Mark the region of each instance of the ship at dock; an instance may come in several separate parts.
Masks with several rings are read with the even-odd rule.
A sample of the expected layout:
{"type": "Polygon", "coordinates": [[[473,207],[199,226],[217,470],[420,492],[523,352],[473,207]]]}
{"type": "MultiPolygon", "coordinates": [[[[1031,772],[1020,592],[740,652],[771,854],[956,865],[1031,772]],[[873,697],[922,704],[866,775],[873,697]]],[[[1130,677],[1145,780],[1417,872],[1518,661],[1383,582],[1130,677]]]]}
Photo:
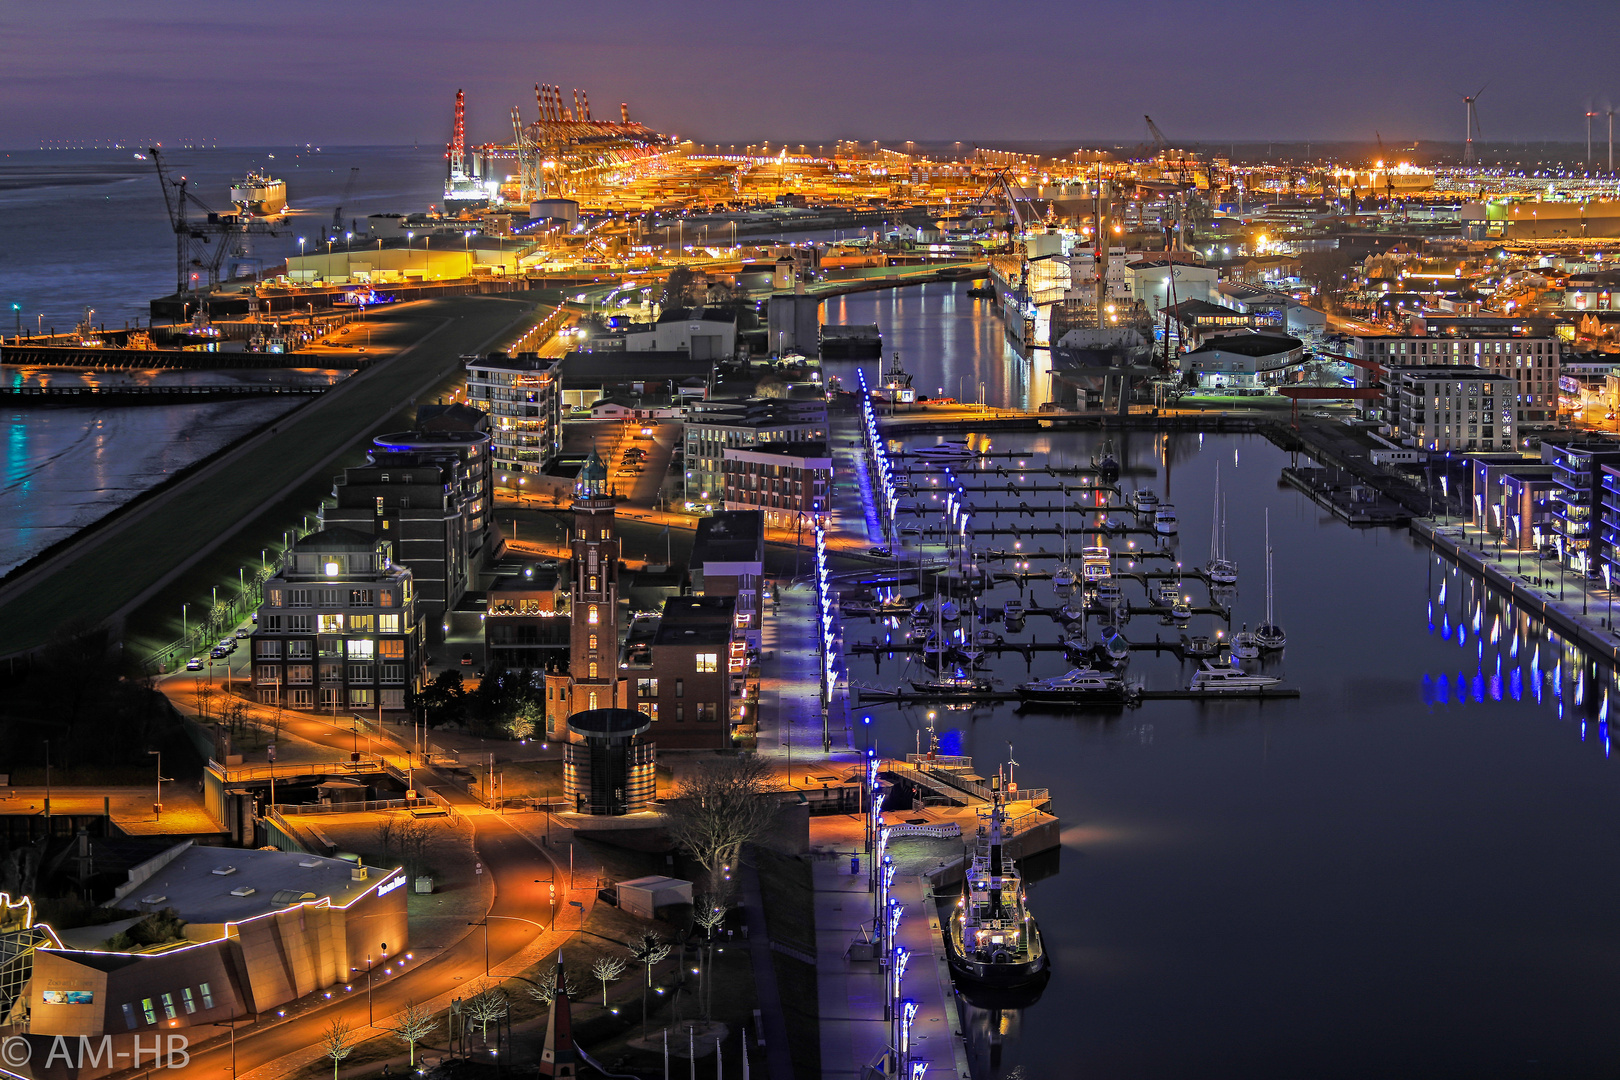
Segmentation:
{"type": "Polygon", "coordinates": [[[249,172],[243,179],[233,181],[230,191],[230,199],[239,212],[268,216],[280,213],[287,205],[285,181],[254,170],[249,172]]]}
{"type": "Polygon", "coordinates": [[[1006,828],[1002,779],[999,771],[993,781],[990,805],[980,813],[976,849],[963,882],[962,895],[951,912],[945,934],[949,967],[965,993],[975,990],[1009,992],[1039,986],[1049,976],[1049,967],[1039,929],[1027,906],[1023,883],[1012,859],[1004,851],[1006,828]]]}

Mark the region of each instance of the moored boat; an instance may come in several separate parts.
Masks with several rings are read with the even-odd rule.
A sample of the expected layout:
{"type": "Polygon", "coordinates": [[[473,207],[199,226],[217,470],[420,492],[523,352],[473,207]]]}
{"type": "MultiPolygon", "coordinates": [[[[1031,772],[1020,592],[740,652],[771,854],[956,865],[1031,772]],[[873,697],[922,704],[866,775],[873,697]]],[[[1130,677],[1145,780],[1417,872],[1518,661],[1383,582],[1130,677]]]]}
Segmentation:
{"type": "Polygon", "coordinates": [[[1189,691],[1214,694],[1263,690],[1280,682],[1278,677],[1251,673],[1237,667],[1218,664],[1207,659],[1199,670],[1195,672],[1189,685],[1189,691]]]}
{"type": "Polygon", "coordinates": [[[1178,531],[1178,520],[1175,508],[1171,503],[1161,503],[1154,512],[1154,528],[1156,533],[1160,535],[1175,535],[1178,531]]]}
{"type": "Polygon", "coordinates": [[[1053,703],[1094,701],[1121,702],[1128,700],[1129,695],[1123,676],[1086,667],[1074,669],[1063,675],[1020,684],[1017,689],[1020,699],[1028,702],[1053,703]]]}
{"type": "Polygon", "coordinates": [[[964,877],[962,895],[947,921],[945,937],[949,968],[956,979],[971,984],[1003,988],[1027,984],[1042,978],[1049,965],[1037,924],[1028,910],[1023,884],[1011,857],[1004,852],[1005,824],[1000,770],[992,782],[991,806],[981,816],[978,847],[964,877]]]}

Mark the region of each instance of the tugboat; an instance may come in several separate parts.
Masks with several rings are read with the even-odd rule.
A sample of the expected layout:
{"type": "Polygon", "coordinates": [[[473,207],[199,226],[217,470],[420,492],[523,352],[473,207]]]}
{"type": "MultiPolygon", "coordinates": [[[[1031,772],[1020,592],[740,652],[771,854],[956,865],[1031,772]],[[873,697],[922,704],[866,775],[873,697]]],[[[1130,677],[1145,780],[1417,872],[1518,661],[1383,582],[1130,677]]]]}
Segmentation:
{"type": "Polygon", "coordinates": [[[1010,857],[1003,850],[1005,827],[1000,769],[992,782],[992,805],[979,821],[978,844],[964,880],[962,896],[950,915],[945,935],[949,966],[955,979],[974,988],[1009,990],[1029,985],[1047,977],[1049,963],[1037,924],[1028,910],[1021,879],[1010,857]]]}

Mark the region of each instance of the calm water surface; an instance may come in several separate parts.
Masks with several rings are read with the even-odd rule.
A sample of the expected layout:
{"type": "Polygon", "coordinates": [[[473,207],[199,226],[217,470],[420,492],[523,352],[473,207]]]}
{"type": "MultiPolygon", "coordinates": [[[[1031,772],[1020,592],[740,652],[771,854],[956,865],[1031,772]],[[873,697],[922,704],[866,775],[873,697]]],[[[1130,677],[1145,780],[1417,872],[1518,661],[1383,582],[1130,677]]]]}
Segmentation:
{"type": "MultiPolygon", "coordinates": [[[[1114,440],[1126,464],[1123,487],[1150,486],[1176,503],[1183,522],[1175,550],[1191,565],[1208,559],[1216,464],[1226,496],[1231,552],[1241,566],[1233,620],[1256,625],[1264,614],[1263,512],[1269,509],[1276,570],[1276,611],[1290,644],[1268,667],[1304,691],[1298,701],[1151,702],[1133,710],[1064,715],[1023,711],[1013,705],[938,713],[943,744],[991,766],[1013,752],[1022,784],[1050,787],[1063,825],[1060,872],[1031,886],[1031,901],[1055,963],[1043,1000],[1010,1023],[1002,1073],[1018,1062],[1025,1077],[1484,1077],[1613,1076],[1620,1061],[1619,933],[1609,904],[1620,885],[1620,797],[1607,722],[1613,678],[1401,531],[1353,531],[1277,480],[1290,457],[1258,437],[1142,435],[1114,440]]],[[[920,385],[972,368],[1017,400],[995,325],[960,309],[913,329],[916,306],[903,299],[885,315],[883,294],[868,310],[909,357],[920,385]]],[[[1083,464],[1099,445],[1092,436],[994,435],[994,446],[1083,464]]],[[[892,753],[912,749],[924,709],[871,709],[880,746],[892,753]]],[[[1150,686],[1184,686],[1192,666],[1138,652],[1129,672],[1150,686]]],[[[1001,660],[992,672],[1007,685],[1066,669],[1058,655],[1001,660]]],[[[856,679],[895,686],[902,662],[853,659],[856,679]]],[[[1140,614],[1124,630],[1135,641],[1177,633],[1140,614]]],[[[1033,616],[1013,639],[1055,640],[1057,624],[1033,616]]],[[[849,641],[883,632],[859,619],[845,627],[849,641]]],[[[1052,586],[1037,582],[1025,596],[1051,606],[1052,586]]],[[[1214,617],[1197,616],[1191,632],[1213,633],[1214,617]]],[[[1006,584],[989,595],[996,606],[1019,591],[1006,584]]]]}

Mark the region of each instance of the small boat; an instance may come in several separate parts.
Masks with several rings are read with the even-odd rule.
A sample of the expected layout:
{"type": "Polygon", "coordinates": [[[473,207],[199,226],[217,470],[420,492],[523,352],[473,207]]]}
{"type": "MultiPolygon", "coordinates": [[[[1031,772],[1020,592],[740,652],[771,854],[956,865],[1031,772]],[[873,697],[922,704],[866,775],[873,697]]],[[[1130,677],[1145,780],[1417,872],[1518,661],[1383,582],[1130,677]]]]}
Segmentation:
{"type": "Polygon", "coordinates": [[[940,604],[940,620],[947,623],[959,621],[961,615],[959,607],[954,601],[947,599],[940,604]]]}
{"type": "Polygon", "coordinates": [[[944,933],[949,969],[956,980],[979,987],[1010,988],[1029,984],[1044,978],[1049,965],[1039,930],[1028,909],[1022,881],[1011,857],[1002,848],[1007,831],[1004,819],[1002,774],[1000,768],[992,782],[992,804],[976,832],[980,840],[965,874],[961,898],[951,911],[944,933]]]}
{"type": "Polygon", "coordinates": [[[1198,671],[1194,673],[1189,687],[1190,691],[1213,694],[1262,690],[1281,681],[1278,677],[1250,673],[1236,667],[1222,665],[1206,660],[1198,671]]]}
{"type": "Polygon", "coordinates": [[[1156,533],[1160,535],[1175,535],[1178,531],[1178,521],[1174,505],[1167,503],[1161,503],[1154,512],[1154,528],[1156,533]]]}
{"type": "Polygon", "coordinates": [[[1074,572],[1066,562],[1055,569],[1052,580],[1055,589],[1068,589],[1072,588],[1076,580],[1074,572]]]}
{"type": "Polygon", "coordinates": [[[1014,599],[1006,601],[1003,610],[1003,618],[1006,623],[1022,622],[1025,614],[1024,606],[1020,600],[1014,599]]]}
{"type": "Polygon", "coordinates": [[[1162,579],[1159,584],[1154,602],[1160,607],[1172,607],[1181,597],[1180,582],[1169,579],[1162,579]]]}
{"type": "Polygon", "coordinates": [[[1225,648],[1225,643],[1219,639],[1200,635],[1190,637],[1182,635],[1182,652],[1185,657],[1198,659],[1219,657],[1225,648]]]}
{"type": "Polygon", "coordinates": [[[972,639],[973,643],[980,646],[991,646],[1003,644],[1005,639],[1000,635],[986,628],[982,628],[973,634],[972,639]]]}
{"type": "Polygon", "coordinates": [[[914,626],[925,626],[933,621],[933,613],[926,603],[919,602],[911,611],[911,621],[914,626]]]}
{"type": "Polygon", "coordinates": [[[936,631],[930,630],[924,639],[921,651],[924,656],[938,658],[949,646],[936,631]]]}
{"type": "Polygon", "coordinates": [[[1101,479],[1109,483],[1118,479],[1121,470],[1119,462],[1115,454],[1111,440],[1105,440],[1100,453],[1092,457],[1092,464],[1101,479]]]}
{"type": "Polygon", "coordinates": [[[949,695],[983,693],[989,691],[994,687],[990,679],[969,674],[958,666],[948,675],[942,673],[938,678],[927,680],[909,680],[914,690],[920,693],[949,695]]]}
{"type": "Polygon", "coordinates": [[[1104,625],[1099,634],[1099,641],[1110,657],[1119,660],[1129,655],[1129,643],[1115,626],[1109,625],[1104,625]]]}
{"type": "Polygon", "coordinates": [[[1091,644],[1088,637],[1084,621],[1078,621],[1073,623],[1067,628],[1064,639],[1065,645],[1080,649],[1089,649],[1091,644]]]}
{"type": "Polygon", "coordinates": [[[1071,594],[1059,609],[1059,617],[1071,621],[1083,621],[1087,615],[1087,611],[1083,595],[1071,594]]]}
{"type": "Polygon", "coordinates": [[[1110,516],[1104,519],[1101,527],[1109,533],[1122,532],[1126,527],[1122,520],[1117,518],[1110,516]]]}
{"type": "Polygon", "coordinates": [[[1233,635],[1231,648],[1233,659],[1257,659],[1262,649],[1255,635],[1247,630],[1248,625],[1244,624],[1243,629],[1233,635]]]}
{"type": "Polygon", "coordinates": [[[1156,492],[1152,489],[1139,489],[1132,493],[1131,500],[1133,508],[1137,513],[1144,514],[1154,513],[1160,503],[1156,492]]]}
{"type": "Polygon", "coordinates": [[[1175,600],[1170,607],[1170,614],[1173,621],[1184,622],[1192,617],[1192,609],[1189,601],[1183,597],[1175,600]]]}
{"type": "Polygon", "coordinates": [[[1118,608],[1124,604],[1124,593],[1118,583],[1112,580],[1108,580],[1099,583],[1096,590],[1097,601],[1105,608],[1118,608]]]}
{"type": "Polygon", "coordinates": [[[1254,636],[1261,649],[1269,650],[1279,650],[1285,648],[1287,639],[1283,629],[1275,623],[1273,608],[1273,567],[1272,550],[1269,540],[1269,509],[1267,509],[1265,520],[1266,558],[1266,619],[1256,630],[1254,636]]]}
{"type": "Polygon", "coordinates": [[[868,601],[860,600],[852,600],[840,603],[840,610],[844,616],[876,616],[881,613],[881,609],[876,605],[868,601]]]}
{"type": "Polygon", "coordinates": [[[1022,701],[1049,703],[1096,701],[1120,702],[1128,699],[1124,676],[1087,667],[1074,669],[1063,675],[1020,684],[1016,689],[1022,701]]]}

